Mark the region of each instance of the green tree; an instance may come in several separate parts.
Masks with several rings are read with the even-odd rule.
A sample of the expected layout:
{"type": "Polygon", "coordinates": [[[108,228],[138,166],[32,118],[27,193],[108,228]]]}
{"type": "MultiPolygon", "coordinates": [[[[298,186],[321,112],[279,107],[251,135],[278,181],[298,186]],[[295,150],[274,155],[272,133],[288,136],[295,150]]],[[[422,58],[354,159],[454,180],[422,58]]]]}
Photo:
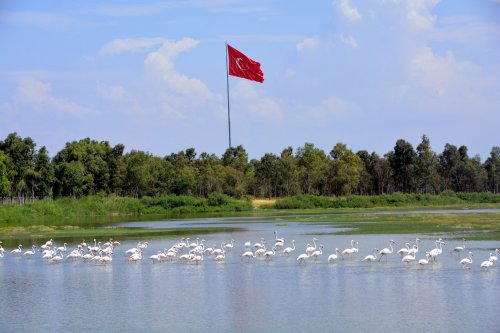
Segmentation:
{"type": "Polygon", "coordinates": [[[415,173],[417,192],[426,193],[438,193],[440,184],[439,167],[439,161],[436,153],[432,151],[429,138],[424,134],[422,137],[422,142],[418,145],[416,150],[417,152],[415,173]]]}
{"type": "Polygon", "coordinates": [[[126,165],[126,170],[124,182],[124,185],[127,193],[136,197],[141,197],[147,194],[148,187],[147,185],[151,183],[149,171],[149,160],[151,157],[151,155],[142,151],[138,151],[132,150],[131,152],[125,155],[126,165]]]}
{"type": "Polygon", "coordinates": [[[34,169],[35,178],[33,188],[34,195],[39,197],[52,196],[52,185],[54,181],[54,172],[53,165],[50,160],[46,147],[42,146],[40,150],[35,154],[34,169]]]}
{"type": "Polygon", "coordinates": [[[4,197],[8,196],[9,190],[9,185],[10,187],[9,181],[7,175],[7,171],[5,161],[5,155],[3,151],[0,151],[0,197],[4,197]]]}
{"type": "Polygon", "coordinates": [[[85,168],[83,164],[79,161],[72,161],[70,162],[64,162],[60,163],[56,166],[55,173],[57,180],[55,183],[55,191],[54,191],[57,196],[68,196],[79,197],[85,194],[87,189],[87,179],[85,176],[85,168]]]}
{"type": "Polygon", "coordinates": [[[357,193],[362,195],[365,194],[372,194],[376,192],[375,185],[375,161],[373,157],[375,153],[369,154],[366,150],[360,150],[356,154],[361,160],[363,164],[363,168],[362,168],[360,176],[360,180],[357,189],[357,193]]]}
{"type": "Polygon", "coordinates": [[[442,179],[443,186],[443,190],[455,190],[453,185],[456,171],[460,162],[460,155],[456,146],[447,143],[444,148],[443,152],[439,156],[440,171],[442,179]]]}
{"type": "Polygon", "coordinates": [[[310,143],[305,143],[303,147],[299,147],[296,154],[297,162],[300,169],[301,188],[304,193],[309,194],[324,194],[325,192],[327,181],[327,171],[328,167],[326,155],[323,150],[314,147],[314,144],[310,143]]]}
{"type": "Polygon", "coordinates": [[[344,143],[337,143],[330,153],[332,160],[330,163],[330,177],[329,182],[331,190],[336,196],[344,195],[348,195],[352,193],[359,183],[363,168],[363,163],[360,157],[352,152],[344,143]]]}
{"type": "Polygon", "coordinates": [[[483,165],[487,173],[488,181],[488,189],[494,193],[499,193],[500,183],[500,147],[496,146],[491,149],[490,155],[483,165]]]}
{"type": "Polygon", "coordinates": [[[293,155],[293,147],[289,147],[283,150],[278,161],[277,168],[277,174],[279,190],[279,196],[288,196],[298,194],[300,191],[300,181],[299,179],[300,175],[299,170],[296,159],[293,155]]]}
{"type": "Polygon", "coordinates": [[[260,195],[270,198],[271,197],[276,197],[277,193],[278,181],[277,177],[278,173],[278,158],[275,154],[267,153],[259,160],[254,163],[255,167],[255,176],[257,184],[259,184],[259,191],[260,195]]]}
{"type": "Polygon", "coordinates": [[[411,144],[403,139],[398,139],[393,151],[387,154],[391,167],[396,191],[405,192],[411,192],[413,188],[414,177],[414,170],[415,166],[416,154],[411,144]]]}
{"type": "Polygon", "coordinates": [[[24,196],[28,190],[27,183],[27,178],[32,178],[34,163],[35,146],[36,146],[35,142],[29,137],[23,139],[15,133],[10,133],[3,142],[0,142],[0,150],[3,151],[6,157],[5,162],[7,169],[7,175],[10,185],[10,194],[16,193],[20,197],[24,196]]]}

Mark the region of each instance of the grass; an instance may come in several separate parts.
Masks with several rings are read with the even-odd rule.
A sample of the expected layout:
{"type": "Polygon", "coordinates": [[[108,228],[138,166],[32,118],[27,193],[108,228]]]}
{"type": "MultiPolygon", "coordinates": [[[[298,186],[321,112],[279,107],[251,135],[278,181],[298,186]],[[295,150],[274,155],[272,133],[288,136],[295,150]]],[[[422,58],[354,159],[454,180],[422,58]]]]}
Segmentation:
{"type": "Polygon", "coordinates": [[[388,214],[362,213],[346,213],[341,214],[314,216],[298,216],[275,219],[276,223],[292,222],[317,223],[326,223],[341,230],[333,230],[332,233],[339,234],[423,234],[446,233],[455,234],[457,238],[461,238],[465,233],[469,239],[484,240],[500,240],[500,213],[392,213],[388,214]]]}
{"type": "MultiPolygon", "coordinates": [[[[237,200],[221,194],[215,194],[206,199],[197,198],[189,196],[170,196],[140,199],[112,196],[92,196],[79,199],[66,198],[53,201],[41,201],[18,206],[0,206],[0,236],[3,240],[52,237],[65,238],[115,237],[128,238],[177,236],[183,234],[219,232],[230,231],[232,228],[221,228],[183,229],[163,228],[159,229],[123,228],[108,227],[111,223],[129,221],[148,221],[169,218],[238,217],[265,217],[284,227],[289,221],[330,223],[333,227],[340,228],[344,231],[331,231],[338,233],[361,234],[449,233],[468,234],[468,238],[500,240],[500,213],[429,214],[417,213],[421,210],[454,209],[464,210],[471,209],[500,209],[500,195],[485,193],[447,193],[437,196],[396,193],[392,195],[376,196],[354,196],[342,198],[330,198],[305,195],[281,199],[269,199],[237,200]]],[[[236,220],[243,225],[249,220],[236,220]]]]}

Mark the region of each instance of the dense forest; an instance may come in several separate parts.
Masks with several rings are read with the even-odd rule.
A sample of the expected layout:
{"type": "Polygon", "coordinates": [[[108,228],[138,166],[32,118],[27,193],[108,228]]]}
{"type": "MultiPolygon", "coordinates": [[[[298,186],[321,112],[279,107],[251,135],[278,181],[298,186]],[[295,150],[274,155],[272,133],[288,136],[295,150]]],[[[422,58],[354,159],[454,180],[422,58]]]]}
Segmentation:
{"type": "Polygon", "coordinates": [[[107,141],[98,142],[89,138],[67,143],[53,158],[44,146],[38,149],[36,144],[30,137],[22,138],[16,133],[10,133],[0,144],[0,197],[78,197],[96,194],[113,194],[132,197],[159,196],[172,194],[205,197],[215,193],[223,193],[236,198],[249,197],[282,197],[300,194],[309,194],[330,196],[390,194],[395,192],[437,194],[444,191],[465,192],[489,192],[498,193],[500,178],[500,147],[493,147],[487,159],[482,163],[479,156],[470,157],[466,146],[447,144],[439,155],[431,149],[429,138],[424,134],[416,149],[408,142],[402,139],[397,140],[394,147],[383,156],[363,150],[354,153],[344,143],[336,143],[328,154],[311,143],[306,143],[295,150],[291,147],[286,148],[278,155],[267,153],[259,159],[250,160],[243,146],[228,148],[221,157],[204,152],[199,154],[192,148],[162,157],[155,156],[147,152],[135,150],[125,153],[124,145],[111,146],[107,141]]]}

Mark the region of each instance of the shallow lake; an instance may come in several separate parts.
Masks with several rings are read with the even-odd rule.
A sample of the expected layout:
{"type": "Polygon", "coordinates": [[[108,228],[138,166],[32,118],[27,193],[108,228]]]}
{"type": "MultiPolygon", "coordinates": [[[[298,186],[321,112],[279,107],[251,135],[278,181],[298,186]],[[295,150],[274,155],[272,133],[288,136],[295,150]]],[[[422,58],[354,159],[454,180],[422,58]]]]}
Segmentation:
{"type": "MultiPolygon", "coordinates": [[[[0,262],[0,332],[192,332],[197,331],[226,332],[390,332],[394,331],[419,332],[499,332],[500,269],[497,264],[486,271],[479,266],[500,243],[489,241],[469,241],[460,256],[450,254],[451,249],[463,243],[445,235],[335,235],[333,225],[318,223],[277,223],[254,219],[231,219],[235,226],[246,228],[239,232],[204,235],[190,234],[191,242],[204,238],[206,247],[235,240],[234,248],[221,263],[207,255],[197,264],[176,259],[171,262],[152,263],[147,257],[173,245],[182,239],[143,239],[149,243],[140,262],[130,263],[124,251],[137,245],[137,241],[125,241],[114,249],[113,261],[106,266],[81,260],[52,263],[42,260],[40,252],[31,257],[13,256],[8,248],[0,262]],[[265,237],[269,250],[275,239],[274,231],[285,240],[285,248],[295,239],[296,250],[288,257],[278,253],[268,261],[262,258],[240,259],[246,241],[258,242],[265,237]],[[421,239],[417,260],[423,258],[426,251],[433,249],[437,238],[442,237],[446,243],[436,263],[424,266],[403,263],[396,252],[407,242],[414,243],[417,236],[421,239]],[[298,264],[296,258],[315,237],[324,245],[323,254],[317,259],[298,264]],[[387,261],[366,262],[360,261],[375,248],[389,247],[390,238],[397,242],[387,261]],[[351,238],[359,242],[359,253],[328,264],[327,257],[336,249],[349,249],[351,238]],[[474,254],[471,269],[462,269],[460,262],[470,249],[474,254]]],[[[129,227],[191,227],[221,223],[230,226],[225,219],[198,219],[174,221],[155,221],[125,224],[129,227]]],[[[67,254],[77,245],[70,244],[67,254]]]]}

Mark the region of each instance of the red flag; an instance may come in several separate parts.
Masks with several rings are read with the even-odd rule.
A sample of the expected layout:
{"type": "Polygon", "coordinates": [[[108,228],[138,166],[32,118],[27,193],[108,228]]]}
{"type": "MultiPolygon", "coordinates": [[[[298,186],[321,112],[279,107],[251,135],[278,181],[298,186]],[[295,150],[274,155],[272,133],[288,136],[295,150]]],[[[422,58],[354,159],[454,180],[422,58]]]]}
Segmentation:
{"type": "Polygon", "coordinates": [[[264,77],[263,72],[260,67],[260,63],[253,60],[249,58],[245,55],[236,49],[229,45],[227,45],[228,56],[229,62],[229,75],[235,76],[262,83],[264,81],[264,77]]]}

